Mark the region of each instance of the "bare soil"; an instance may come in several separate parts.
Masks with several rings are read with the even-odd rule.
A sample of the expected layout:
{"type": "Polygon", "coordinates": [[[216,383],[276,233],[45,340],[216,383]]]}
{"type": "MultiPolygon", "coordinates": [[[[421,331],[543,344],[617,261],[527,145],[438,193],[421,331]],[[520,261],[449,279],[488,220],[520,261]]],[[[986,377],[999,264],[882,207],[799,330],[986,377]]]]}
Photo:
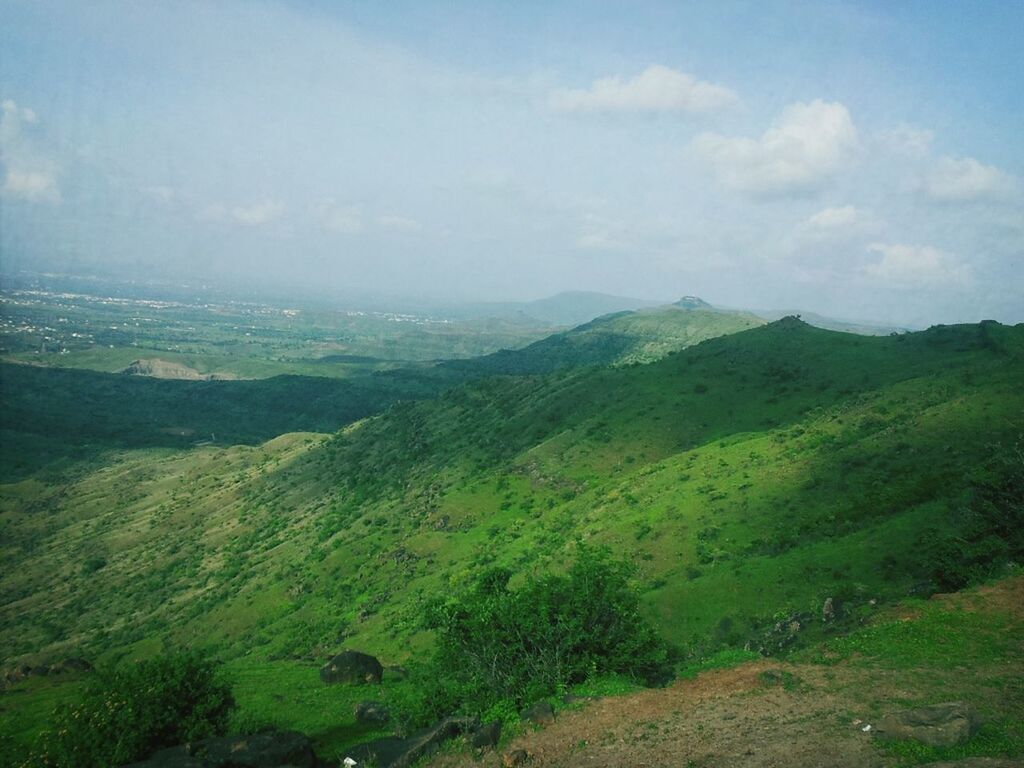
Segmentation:
{"type": "MultiPolygon", "coordinates": [[[[985,702],[1006,695],[1005,679],[1024,679],[1024,659],[990,668],[885,670],[847,662],[834,665],[794,664],[765,659],[724,670],[710,671],[664,688],[585,702],[580,708],[559,713],[554,725],[522,734],[497,751],[472,755],[465,747],[439,755],[429,764],[434,768],[490,768],[502,765],[502,755],[518,749],[527,750],[529,768],[582,766],[596,768],[660,768],[667,766],[710,768],[758,768],[800,766],[804,768],[878,768],[895,763],[872,743],[872,734],[863,729],[883,713],[920,698],[959,698],[985,702]]],[[[936,596],[966,610],[987,610],[1024,615],[1024,578],[1017,578],[965,595],[936,596]]]]}

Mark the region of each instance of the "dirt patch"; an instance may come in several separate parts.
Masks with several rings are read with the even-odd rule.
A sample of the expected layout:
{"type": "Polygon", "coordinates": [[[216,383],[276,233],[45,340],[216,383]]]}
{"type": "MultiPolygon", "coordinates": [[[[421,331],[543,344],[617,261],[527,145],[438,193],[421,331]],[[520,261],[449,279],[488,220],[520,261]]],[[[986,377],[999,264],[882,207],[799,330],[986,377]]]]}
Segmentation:
{"type": "MultiPolygon", "coordinates": [[[[498,752],[475,756],[464,750],[441,755],[430,764],[436,768],[500,767],[501,754],[522,748],[532,756],[527,766],[541,768],[592,766],[596,768],[660,768],[664,766],[703,768],[762,768],[790,766],[805,768],[877,768],[894,762],[872,744],[871,729],[863,730],[884,713],[912,702],[962,699],[974,702],[994,717],[1024,710],[1023,689],[1006,681],[1024,679],[1024,659],[1010,656],[996,663],[966,667],[892,668],[855,659],[833,665],[793,664],[764,659],[726,670],[711,671],[662,689],[587,702],[580,709],[560,712],[552,726],[518,736],[498,752]]],[[[934,597],[956,609],[1024,617],[1024,575],[964,593],[934,597]]],[[[916,611],[901,615],[897,609],[886,617],[914,621],[916,611]]]]}
{"type": "MultiPolygon", "coordinates": [[[[853,717],[838,717],[850,705],[825,689],[832,686],[819,669],[764,660],[728,670],[708,672],[695,679],[677,682],[668,688],[590,702],[580,710],[562,712],[553,726],[517,737],[505,750],[524,749],[532,756],[531,766],[657,767],[664,766],[724,767],[813,766],[844,768],[873,768],[884,763],[853,717]]],[[[451,754],[440,757],[432,764],[446,768],[500,765],[500,755],[488,754],[478,761],[466,754],[451,754]]]]}
{"type": "Polygon", "coordinates": [[[1024,576],[1017,576],[979,587],[968,592],[937,594],[932,599],[954,605],[964,610],[1006,613],[1019,618],[1024,616],[1024,576]]]}

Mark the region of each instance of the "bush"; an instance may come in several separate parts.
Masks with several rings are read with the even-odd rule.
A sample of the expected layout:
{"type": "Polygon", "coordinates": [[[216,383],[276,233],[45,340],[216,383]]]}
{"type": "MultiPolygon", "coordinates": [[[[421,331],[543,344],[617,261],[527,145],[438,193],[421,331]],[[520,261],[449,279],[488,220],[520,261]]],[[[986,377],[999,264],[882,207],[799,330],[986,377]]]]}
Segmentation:
{"type": "Polygon", "coordinates": [[[549,575],[515,590],[508,588],[511,572],[502,568],[489,570],[463,597],[431,603],[426,612],[426,626],[437,631],[438,645],[428,670],[419,676],[428,681],[412,699],[401,703],[410,724],[418,724],[459,711],[477,716],[498,705],[519,707],[601,674],[624,674],[651,684],[664,682],[672,677],[668,648],[640,613],[638,595],[631,583],[632,565],[612,559],[608,550],[580,545],[575,563],[566,575],[549,575]]]}
{"type": "Polygon", "coordinates": [[[97,673],[86,688],[81,702],[57,709],[55,730],[43,736],[41,753],[28,764],[68,768],[99,768],[121,765],[144,758],[157,749],[225,733],[235,703],[230,688],[221,678],[214,664],[192,652],[155,658],[113,671],[97,673]]]}
{"type": "Polygon", "coordinates": [[[954,518],[955,533],[935,540],[926,547],[925,562],[931,578],[940,591],[953,591],[978,583],[999,574],[1008,562],[1018,562],[1024,558],[1024,446],[1019,443],[1009,449],[1000,449],[986,468],[987,476],[976,482],[970,492],[970,501],[960,508],[954,518]]]}

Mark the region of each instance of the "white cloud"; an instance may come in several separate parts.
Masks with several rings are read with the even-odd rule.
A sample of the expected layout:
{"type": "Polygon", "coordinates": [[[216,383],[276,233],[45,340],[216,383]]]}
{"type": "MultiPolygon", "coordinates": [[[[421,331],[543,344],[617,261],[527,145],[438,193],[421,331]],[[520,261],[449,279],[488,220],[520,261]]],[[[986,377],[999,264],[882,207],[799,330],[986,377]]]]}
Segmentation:
{"type": "Polygon", "coordinates": [[[700,80],[689,74],[660,65],[652,65],[634,78],[626,80],[618,75],[594,80],[589,89],[562,89],[552,92],[549,103],[556,110],[572,112],[681,112],[702,113],[716,111],[737,101],[735,93],[726,87],[700,80]]]}
{"type": "Polygon", "coordinates": [[[973,158],[968,157],[956,158],[947,156],[940,159],[924,180],[923,187],[925,194],[931,199],[942,202],[960,202],[1003,199],[1012,195],[1015,189],[1015,183],[1013,178],[996,167],[983,164],[973,158]]]}
{"type": "Polygon", "coordinates": [[[30,129],[38,123],[38,117],[33,110],[19,106],[12,100],[7,99],[0,103],[0,181],[0,198],[29,202],[58,204],[62,201],[57,179],[57,167],[53,160],[40,149],[39,144],[25,129],[30,129]]]}
{"type": "Polygon", "coordinates": [[[316,207],[316,215],[323,229],[332,232],[343,234],[355,234],[364,230],[365,226],[362,210],[358,206],[338,204],[332,200],[325,200],[316,207]]]}
{"type": "Polygon", "coordinates": [[[930,246],[899,244],[874,243],[868,246],[868,252],[880,256],[880,259],[865,266],[864,271],[867,275],[892,283],[908,285],[967,284],[973,279],[969,266],[960,263],[950,254],[930,246]]]}
{"type": "Polygon", "coordinates": [[[244,227],[257,227],[273,222],[282,216],[285,211],[285,206],[279,202],[267,200],[249,205],[238,205],[230,207],[219,201],[205,206],[198,211],[197,220],[233,224],[244,227]]]}
{"type": "Polygon", "coordinates": [[[905,123],[901,123],[893,128],[881,132],[880,137],[883,143],[890,149],[903,154],[915,156],[925,156],[930,150],[934,135],[933,131],[914,127],[905,123]]]}
{"type": "Polygon", "coordinates": [[[58,203],[62,200],[55,178],[46,172],[38,171],[22,171],[14,169],[8,169],[5,174],[3,185],[0,189],[0,195],[9,199],[18,199],[30,202],[39,202],[58,203]]]}
{"type": "Polygon", "coordinates": [[[852,204],[840,207],[830,207],[822,210],[808,218],[804,224],[807,229],[822,232],[830,232],[840,230],[848,230],[856,227],[863,222],[864,216],[852,204]]]}
{"type": "Polygon", "coordinates": [[[259,203],[247,206],[235,206],[230,211],[230,218],[236,223],[242,226],[261,226],[269,223],[279,218],[284,213],[285,205],[275,201],[266,200],[259,203]]]}
{"type": "Polygon", "coordinates": [[[382,215],[377,218],[377,224],[379,228],[385,231],[403,234],[413,234],[422,231],[423,228],[420,222],[413,219],[395,215],[382,215]]]}
{"type": "Polygon", "coordinates": [[[608,231],[595,231],[582,234],[575,242],[576,247],[582,250],[600,251],[619,250],[624,249],[626,245],[608,231]]]}
{"type": "Polygon", "coordinates": [[[693,140],[692,147],[713,166],[721,183],[730,188],[755,195],[769,195],[803,193],[815,190],[847,164],[858,147],[858,135],[847,108],[839,103],[816,100],[809,103],[797,103],[787,106],[772,126],[758,139],[726,137],[715,133],[703,133],[693,140]]]}

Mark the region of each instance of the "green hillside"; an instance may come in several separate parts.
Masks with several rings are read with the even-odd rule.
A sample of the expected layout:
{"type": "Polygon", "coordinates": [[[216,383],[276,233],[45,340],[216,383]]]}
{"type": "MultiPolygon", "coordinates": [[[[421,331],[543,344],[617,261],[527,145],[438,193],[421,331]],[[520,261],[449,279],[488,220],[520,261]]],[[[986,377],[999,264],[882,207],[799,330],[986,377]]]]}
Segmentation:
{"type": "Polygon", "coordinates": [[[765,321],[748,314],[719,312],[707,308],[691,309],[669,306],[660,308],[620,312],[603,316],[568,331],[553,335],[517,350],[504,350],[471,360],[450,361],[444,365],[449,369],[484,371],[495,374],[542,374],[575,367],[653,362],[670,353],[693,345],[705,340],[762,325],[765,321]]]}
{"type": "MultiPolygon", "coordinates": [[[[495,374],[535,374],[576,366],[608,365],[651,360],[714,336],[737,332],[761,321],[741,315],[662,308],[606,317],[547,338],[521,350],[505,350],[488,356],[433,365],[423,364],[383,370],[352,371],[344,378],[287,375],[248,381],[200,381],[168,380],[76,369],[0,363],[0,437],[0,480],[21,479],[59,460],[88,460],[110,448],[168,447],[188,448],[201,441],[222,445],[254,445],[285,433],[302,431],[331,432],[400,401],[432,397],[463,382],[495,374]]],[[[336,362],[330,357],[320,364],[325,368],[336,362]]]]}
{"type": "Polygon", "coordinates": [[[903,595],[934,578],[928,548],[956,532],[963,507],[986,479],[986,464],[1021,438],[1024,329],[993,325],[941,327],[900,337],[871,338],[828,332],[786,319],[765,327],[709,341],[651,365],[477,381],[449,391],[437,400],[398,405],[335,436],[295,435],[257,447],[135,450],[61,485],[30,480],[2,487],[4,559],[0,637],[10,657],[141,652],[167,639],[207,643],[226,656],[318,657],[345,640],[398,661],[427,639],[414,631],[419,597],[455,589],[491,563],[511,564],[520,573],[560,566],[578,537],[607,543],[642,564],[648,609],[666,636],[690,649],[745,642],[781,613],[809,610],[831,595],[855,606],[903,595]]]}

